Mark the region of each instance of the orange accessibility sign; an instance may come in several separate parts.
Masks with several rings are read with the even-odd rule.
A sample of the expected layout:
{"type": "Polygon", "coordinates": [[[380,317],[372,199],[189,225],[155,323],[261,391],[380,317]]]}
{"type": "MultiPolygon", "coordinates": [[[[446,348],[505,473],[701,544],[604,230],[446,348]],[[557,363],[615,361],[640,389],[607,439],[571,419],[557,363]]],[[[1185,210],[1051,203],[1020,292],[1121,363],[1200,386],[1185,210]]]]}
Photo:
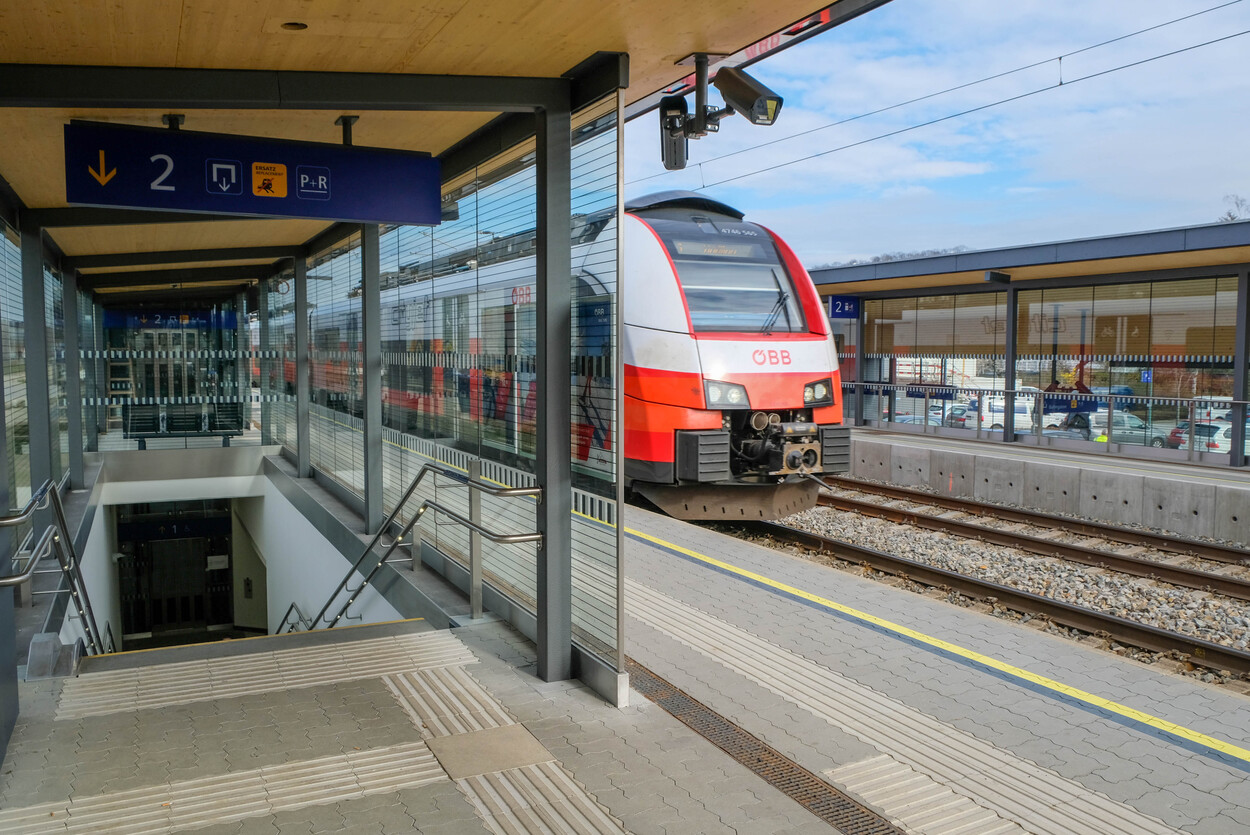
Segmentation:
{"type": "Polygon", "coordinates": [[[285,164],[253,162],[252,167],[252,186],[253,194],[258,196],[283,198],[287,196],[287,169],[285,164]]]}

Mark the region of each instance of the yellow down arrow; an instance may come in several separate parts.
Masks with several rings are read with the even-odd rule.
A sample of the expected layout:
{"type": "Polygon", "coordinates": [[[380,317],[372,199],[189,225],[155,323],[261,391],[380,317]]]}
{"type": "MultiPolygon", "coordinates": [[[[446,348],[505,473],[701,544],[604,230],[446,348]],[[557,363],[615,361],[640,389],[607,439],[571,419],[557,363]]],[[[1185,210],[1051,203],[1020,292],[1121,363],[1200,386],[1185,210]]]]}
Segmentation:
{"type": "Polygon", "coordinates": [[[88,171],[97,181],[100,185],[104,186],[116,175],[117,169],[115,168],[111,171],[105,173],[106,166],[105,161],[105,150],[99,149],[99,173],[88,164],[88,171]]]}

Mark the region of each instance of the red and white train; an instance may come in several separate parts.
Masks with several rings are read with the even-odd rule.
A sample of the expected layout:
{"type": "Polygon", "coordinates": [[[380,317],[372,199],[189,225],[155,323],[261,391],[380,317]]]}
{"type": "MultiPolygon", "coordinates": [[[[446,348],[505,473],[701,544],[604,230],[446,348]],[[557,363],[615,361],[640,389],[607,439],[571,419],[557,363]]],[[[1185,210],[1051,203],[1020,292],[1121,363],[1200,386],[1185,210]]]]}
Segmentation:
{"type": "MultiPolygon", "coordinates": [[[[624,414],[622,424],[626,485],[677,518],[774,519],[814,505],[818,486],[808,476],[847,470],[850,432],[842,425],[841,387],[833,338],[813,282],[788,246],[766,228],[744,221],[740,211],[692,192],[666,192],[626,203],[623,270],[619,296],[623,301],[624,414]]],[[[536,379],[532,233],[524,233],[411,266],[383,278],[383,420],[390,427],[466,448],[523,468],[533,454],[536,379]]],[[[609,483],[616,451],[610,419],[616,386],[610,347],[615,298],[596,276],[615,270],[615,212],[583,217],[574,251],[573,383],[574,472],[580,488],[609,483]]],[[[318,305],[310,315],[313,402],[332,411],[360,414],[359,302],[347,298],[318,305]]],[[[288,314],[270,319],[270,348],[285,344],[286,361],[269,366],[269,385],[294,393],[293,332],[288,314]]]]}
{"type": "Polygon", "coordinates": [[[744,221],[741,211],[692,192],[664,192],[628,202],[623,234],[625,255],[623,352],[625,472],[629,485],[674,517],[692,519],[771,519],[813,506],[819,486],[805,475],[845,471],[849,466],[849,430],[843,426],[840,378],[834,341],[815,286],[789,246],[767,228],[744,221]]]}

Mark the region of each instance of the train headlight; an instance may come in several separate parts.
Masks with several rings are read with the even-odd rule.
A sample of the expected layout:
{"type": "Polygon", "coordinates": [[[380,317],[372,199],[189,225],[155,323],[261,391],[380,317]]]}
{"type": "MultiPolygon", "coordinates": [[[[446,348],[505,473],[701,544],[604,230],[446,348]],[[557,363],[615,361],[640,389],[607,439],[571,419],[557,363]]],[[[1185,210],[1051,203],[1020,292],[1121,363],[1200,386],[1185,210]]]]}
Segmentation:
{"type": "Polygon", "coordinates": [[[707,408],[733,409],[750,409],[746,388],[741,385],[715,381],[705,381],[705,388],[707,408]]]}
{"type": "Polygon", "coordinates": [[[806,384],[803,393],[805,406],[827,405],[833,402],[832,382],[831,377],[821,380],[806,384]]]}

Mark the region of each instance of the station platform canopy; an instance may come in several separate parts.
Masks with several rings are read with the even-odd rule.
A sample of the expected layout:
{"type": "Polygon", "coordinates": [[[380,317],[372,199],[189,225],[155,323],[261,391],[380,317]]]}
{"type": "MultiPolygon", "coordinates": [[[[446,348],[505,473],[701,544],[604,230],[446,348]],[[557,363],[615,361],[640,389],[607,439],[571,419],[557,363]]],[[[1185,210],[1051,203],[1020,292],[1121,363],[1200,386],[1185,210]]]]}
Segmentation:
{"type": "Polygon", "coordinates": [[[1018,286],[1025,282],[1087,277],[1166,272],[1178,276],[1184,271],[1250,264],[1250,222],[1223,222],[1180,228],[1043,243],[815,269],[811,274],[822,295],[902,293],[983,285],[996,279],[1018,286]]]}
{"type": "Polygon", "coordinates": [[[834,4],[787,0],[763,4],[679,4],[639,0],[593,6],[562,0],[518,4],[496,0],[465,2],[375,0],[313,3],[129,0],[119,3],[9,4],[0,33],[0,106],[5,108],[4,140],[0,145],[0,205],[29,211],[57,249],[80,274],[231,267],[238,271],[219,280],[247,281],[250,266],[264,267],[285,253],[262,248],[304,245],[328,228],[326,220],[156,216],[139,212],[75,208],[66,201],[62,127],[73,119],[162,128],[171,112],[185,115],[181,130],[328,143],[342,141],[338,115],[360,116],[351,130],[354,145],[429,153],[442,161],[445,184],[495,155],[525,152],[534,106],[541,107],[552,80],[572,86],[573,107],[608,90],[628,86],[623,101],[630,115],[654,106],[661,94],[688,90],[691,67],[677,63],[694,52],[708,52],[722,65],[743,65],[886,2],[882,0],[840,0],[834,4]],[[127,253],[170,253],[145,263],[111,256],[127,253]],[[194,261],[178,261],[177,253],[199,252],[194,261]]]}

